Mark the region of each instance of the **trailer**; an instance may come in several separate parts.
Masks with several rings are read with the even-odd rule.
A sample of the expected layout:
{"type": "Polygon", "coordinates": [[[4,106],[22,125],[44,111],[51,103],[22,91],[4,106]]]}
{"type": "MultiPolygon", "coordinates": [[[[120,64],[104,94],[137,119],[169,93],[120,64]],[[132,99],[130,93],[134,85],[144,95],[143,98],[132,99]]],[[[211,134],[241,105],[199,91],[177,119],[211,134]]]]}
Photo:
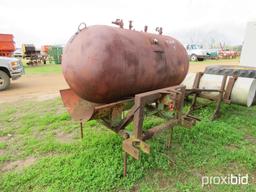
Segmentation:
{"type": "Polygon", "coordinates": [[[0,56],[11,57],[13,53],[15,50],[15,43],[13,39],[14,39],[14,36],[11,34],[0,34],[0,56]]]}
{"type": "Polygon", "coordinates": [[[32,65],[32,66],[40,64],[42,61],[42,57],[40,53],[40,50],[36,50],[35,46],[32,44],[22,44],[22,55],[23,59],[27,60],[26,61],[27,66],[28,65],[32,65]]]}

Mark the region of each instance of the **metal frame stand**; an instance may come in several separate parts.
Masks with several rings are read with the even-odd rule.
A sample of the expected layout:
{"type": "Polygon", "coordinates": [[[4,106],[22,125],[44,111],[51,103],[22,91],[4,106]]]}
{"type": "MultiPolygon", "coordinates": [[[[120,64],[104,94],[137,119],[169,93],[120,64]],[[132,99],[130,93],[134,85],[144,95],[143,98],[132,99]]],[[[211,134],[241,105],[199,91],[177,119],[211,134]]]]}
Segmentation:
{"type": "Polygon", "coordinates": [[[123,170],[125,177],[127,174],[127,159],[129,155],[138,160],[140,157],[140,151],[149,154],[150,152],[150,146],[145,142],[156,134],[166,129],[170,129],[170,134],[167,140],[167,146],[170,147],[172,138],[172,128],[176,125],[181,124],[190,127],[195,124],[196,119],[191,116],[184,116],[182,112],[185,94],[185,86],[172,86],[174,87],[169,87],[138,94],[131,98],[107,104],[95,104],[84,100],[79,97],[70,89],[60,91],[64,105],[65,105],[73,119],[79,121],[80,123],[81,138],[83,138],[83,123],[92,119],[97,119],[101,122],[108,128],[120,135],[123,139],[122,148],[124,152],[123,156],[124,166],[123,170]],[[148,113],[153,114],[166,120],[166,122],[147,130],[143,130],[143,126],[144,118],[148,113]],[[133,129],[132,133],[125,130],[125,129],[133,120],[133,129]],[[163,111],[171,111],[171,116],[165,116],[163,111]]]}
{"type": "Polygon", "coordinates": [[[237,78],[238,77],[232,77],[228,78],[225,74],[223,77],[220,89],[201,89],[199,88],[200,82],[201,79],[204,74],[205,73],[200,72],[196,74],[195,80],[193,84],[193,88],[191,89],[186,89],[186,96],[193,95],[193,98],[192,103],[188,112],[187,111],[187,115],[189,115],[194,111],[203,107],[205,106],[197,106],[197,99],[198,97],[210,100],[216,102],[216,107],[211,119],[212,120],[219,118],[220,114],[220,110],[221,102],[224,102],[230,104],[231,102],[230,98],[233,87],[237,78]],[[211,96],[208,94],[204,94],[211,92],[218,92],[217,96],[211,96]]]}

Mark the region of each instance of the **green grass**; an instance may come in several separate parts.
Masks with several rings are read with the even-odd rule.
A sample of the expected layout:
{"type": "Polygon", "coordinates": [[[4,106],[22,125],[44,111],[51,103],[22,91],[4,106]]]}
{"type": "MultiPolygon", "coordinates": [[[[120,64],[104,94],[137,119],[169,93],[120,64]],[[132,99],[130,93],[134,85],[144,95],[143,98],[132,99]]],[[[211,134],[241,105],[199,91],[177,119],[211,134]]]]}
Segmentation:
{"type": "Polygon", "coordinates": [[[201,61],[194,61],[196,62],[190,61],[190,64],[218,64],[227,65],[231,63],[236,63],[238,64],[240,60],[240,57],[236,57],[238,58],[230,59],[217,59],[219,60],[212,59],[201,61]]]}
{"type": "MultiPolygon", "coordinates": [[[[10,162],[26,159],[30,157],[36,158],[35,163],[21,170],[14,169],[0,173],[0,191],[104,191],[192,191],[224,191],[255,191],[256,184],[244,185],[209,185],[201,188],[201,176],[225,176],[229,174],[248,174],[256,178],[256,107],[248,108],[236,105],[221,105],[222,115],[220,119],[213,122],[209,120],[214,108],[213,104],[194,114],[203,119],[192,128],[175,127],[171,149],[164,146],[167,135],[166,131],[148,142],[151,147],[151,155],[142,154],[141,158],[138,162],[129,157],[128,162],[128,177],[122,177],[122,157],[121,138],[94,120],[86,124],[84,130],[84,140],[79,139],[79,124],[71,120],[60,100],[60,99],[40,102],[29,101],[12,104],[1,104],[0,113],[0,138],[8,138],[0,142],[0,149],[4,150],[4,154],[0,158],[0,169],[10,162]],[[60,135],[66,135],[65,139],[60,139],[60,135]]],[[[143,126],[147,128],[161,122],[157,117],[147,117],[143,126]]]]}
{"type": "Polygon", "coordinates": [[[46,65],[42,64],[35,66],[28,66],[26,65],[24,66],[25,70],[25,74],[29,75],[38,74],[54,74],[58,73],[57,74],[61,73],[61,65],[53,64],[49,64],[47,63],[46,65]]]}

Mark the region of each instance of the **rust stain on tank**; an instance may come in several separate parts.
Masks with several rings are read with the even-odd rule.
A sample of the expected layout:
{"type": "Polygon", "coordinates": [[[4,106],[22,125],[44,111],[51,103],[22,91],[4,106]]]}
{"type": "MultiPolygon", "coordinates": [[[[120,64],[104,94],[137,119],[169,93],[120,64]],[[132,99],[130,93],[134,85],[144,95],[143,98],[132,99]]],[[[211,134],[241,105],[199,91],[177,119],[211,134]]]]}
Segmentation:
{"type": "Polygon", "coordinates": [[[147,33],[107,26],[99,25],[95,25],[82,30],[69,41],[65,47],[62,59],[62,65],[64,77],[72,90],[80,97],[91,102],[102,103],[106,103],[116,101],[140,93],[156,89],[177,85],[184,79],[188,71],[188,57],[185,49],[178,41],[171,37],[167,36],[147,33]]]}

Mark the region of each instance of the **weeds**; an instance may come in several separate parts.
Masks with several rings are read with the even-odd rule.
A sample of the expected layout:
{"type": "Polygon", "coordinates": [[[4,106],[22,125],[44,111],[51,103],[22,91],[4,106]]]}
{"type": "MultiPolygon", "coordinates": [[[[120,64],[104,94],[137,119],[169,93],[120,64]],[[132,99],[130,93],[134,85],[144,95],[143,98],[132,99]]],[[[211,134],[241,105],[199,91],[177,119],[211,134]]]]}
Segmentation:
{"type": "MultiPolygon", "coordinates": [[[[256,137],[256,107],[248,108],[236,105],[221,105],[222,115],[220,119],[213,122],[209,120],[214,108],[213,104],[194,114],[201,117],[202,121],[197,123],[193,128],[189,129],[178,126],[174,130],[172,145],[171,149],[165,149],[166,131],[147,142],[151,145],[151,155],[142,154],[140,160],[136,161],[129,157],[128,162],[128,177],[124,178],[122,174],[122,157],[121,138],[94,120],[85,124],[83,141],[79,136],[79,126],[77,122],[72,121],[61,103],[60,99],[41,102],[25,102],[14,104],[2,104],[0,111],[0,138],[5,138],[0,141],[0,149],[4,150],[4,154],[0,158],[0,168],[7,164],[16,160],[25,159],[32,156],[36,158],[35,164],[21,170],[1,171],[0,176],[0,191],[126,191],[130,190],[151,191],[249,191],[255,190],[255,184],[245,186],[215,185],[201,187],[201,177],[205,175],[218,175],[246,173],[254,177],[256,173],[256,147],[253,142],[256,137]],[[56,137],[60,132],[64,134],[72,134],[71,141],[67,143],[61,142],[56,137]],[[250,139],[246,139],[249,135],[250,139]]],[[[155,117],[146,117],[144,125],[145,129],[156,125],[162,121],[155,117]]]]}

